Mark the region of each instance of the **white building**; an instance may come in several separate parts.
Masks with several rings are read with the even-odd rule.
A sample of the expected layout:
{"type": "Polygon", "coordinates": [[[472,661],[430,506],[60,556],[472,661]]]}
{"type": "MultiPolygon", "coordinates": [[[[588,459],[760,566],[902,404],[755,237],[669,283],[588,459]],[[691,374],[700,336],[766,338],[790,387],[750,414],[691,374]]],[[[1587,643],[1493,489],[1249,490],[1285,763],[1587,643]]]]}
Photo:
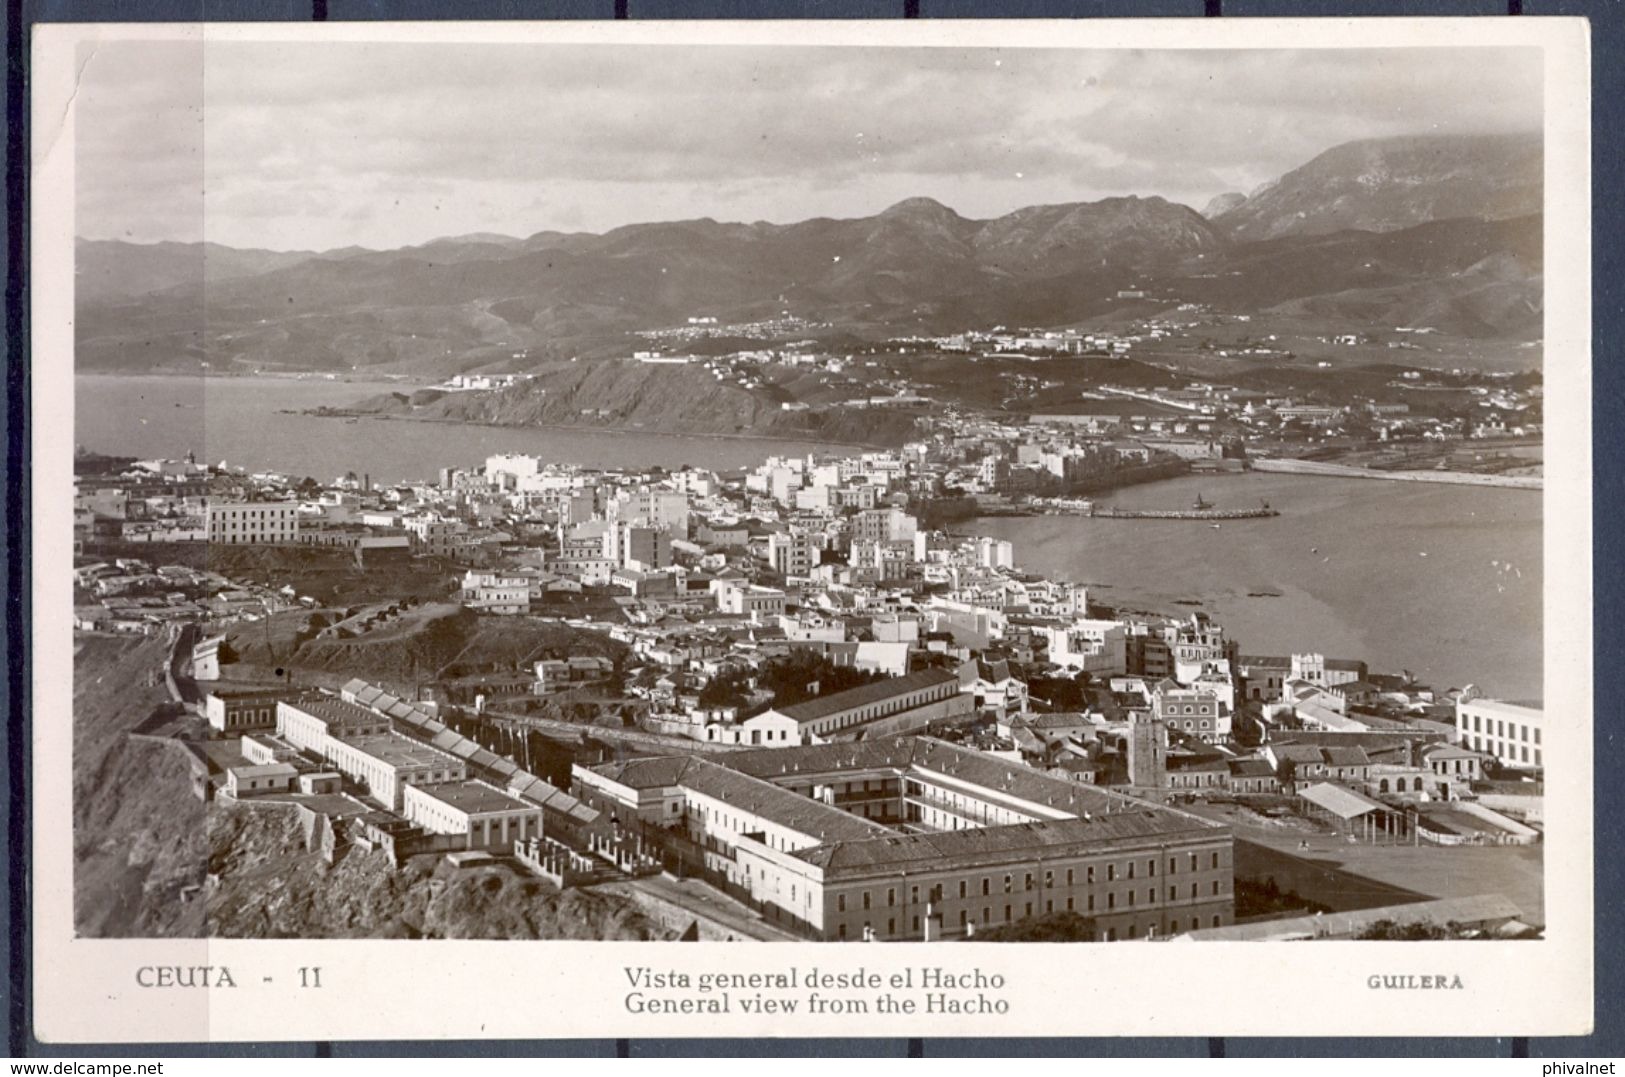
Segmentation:
{"type": "Polygon", "coordinates": [[[1068,625],[1044,628],[1044,634],[1048,641],[1048,660],[1055,664],[1095,674],[1118,674],[1126,672],[1126,628],[1116,620],[1080,619],[1068,625]]]}
{"type": "Polygon", "coordinates": [[[432,834],[455,836],[463,840],[463,849],[510,850],[514,841],[541,835],[542,811],[540,806],[512,796],[483,781],[467,780],[424,785],[407,785],[402,792],[402,812],[405,818],[432,834]]]}
{"type": "Polygon", "coordinates": [[[205,530],[208,542],[224,544],[261,544],[292,543],[297,541],[299,527],[297,503],[291,502],[218,502],[207,505],[205,512],[205,530]]]}
{"type": "Polygon", "coordinates": [[[1518,703],[1482,698],[1458,699],[1456,707],[1456,723],[1460,743],[1469,748],[1493,756],[1504,765],[1526,769],[1543,768],[1542,731],[1544,721],[1542,707],[1529,703],[1518,703]]]}

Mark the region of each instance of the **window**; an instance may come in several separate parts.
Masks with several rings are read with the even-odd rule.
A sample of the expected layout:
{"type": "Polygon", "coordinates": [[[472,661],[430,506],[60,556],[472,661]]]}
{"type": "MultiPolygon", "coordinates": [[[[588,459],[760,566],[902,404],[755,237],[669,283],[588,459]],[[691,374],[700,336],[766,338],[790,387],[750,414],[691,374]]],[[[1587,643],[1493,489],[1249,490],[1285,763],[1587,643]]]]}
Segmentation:
{"type": "Polygon", "coordinates": [[[1131,880],[1135,878],[1135,866],[1133,860],[1127,863],[1127,878],[1131,880]]]}
{"type": "Polygon", "coordinates": [[[1190,884],[1190,898],[1194,900],[1198,897],[1198,885],[1194,882],[1190,884]]]}
{"type": "Polygon", "coordinates": [[[1198,870],[1198,857],[1196,853],[1193,852],[1189,854],[1189,867],[1192,872],[1198,870]]]}
{"type": "Polygon", "coordinates": [[[1088,884],[1093,884],[1095,881],[1095,866],[1088,866],[1086,869],[1086,880],[1088,884]]]}
{"type": "Polygon", "coordinates": [[[1148,877],[1155,877],[1156,871],[1156,858],[1151,858],[1146,861],[1148,877]]]}
{"type": "Polygon", "coordinates": [[[982,880],[982,885],[981,890],[982,896],[988,896],[990,892],[990,879],[985,877],[982,880]]]}
{"type": "Polygon", "coordinates": [[[871,896],[868,891],[864,891],[862,895],[862,906],[865,911],[871,908],[871,896]]]}
{"type": "Polygon", "coordinates": [[[889,918],[887,922],[887,932],[888,936],[895,934],[895,918],[889,918]]]}
{"type": "Polygon", "coordinates": [[[1177,887],[1170,885],[1167,889],[1167,900],[1170,902],[1177,900],[1177,887]]]}
{"type": "Polygon", "coordinates": [[[1024,890],[1031,890],[1033,887],[1033,877],[1031,871],[1024,874],[1024,890]]]}
{"type": "Polygon", "coordinates": [[[895,888],[888,888],[887,893],[887,907],[895,906],[896,902],[896,892],[895,888]]]}
{"type": "Polygon", "coordinates": [[[964,879],[959,882],[958,893],[959,898],[963,899],[967,897],[967,883],[964,879]]]}
{"type": "Polygon", "coordinates": [[[1066,874],[1066,885],[1069,887],[1074,885],[1074,869],[1068,868],[1066,874]]]}
{"type": "Polygon", "coordinates": [[[1134,907],[1135,903],[1135,891],[1131,889],[1127,891],[1127,905],[1130,907],[1134,907]]]}
{"type": "Polygon", "coordinates": [[[1074,911],[1074,902],[1073,898],[1069,897],[1066,900],[1065,906],[1067,911],[1074,911]]]}
{"type": "Polygon", "coordinates": [[[1013,875],[1008,873],[1004,875],[1004,892],[1008,894],[1012,892],[1013,880],[1013,875]]]}
{"type": "Polygon", "coordinates": [[[917,904],[919,900],[919,887],[915,885],[910,888],[910,904],[917,904]]]}
{"type": "Polygon", "coordinates": [[[1115,864],[1108,864],[1106,878],[1108,882],[1115,881],[1116,874],[1115,869],[1115,864]]]}
{"type": "Polygon", "coordinates": [[[1175,858],[1169,857],[1168,872],[1171,875],[1177,873],[1177,862],[1175,858]]]}
{"type": "Polygon", "coordinates": [[[847,925],[843,923],[838,926],[837,933],[837,937],[843,941],[847,938],[847,925]]]}
{"type": "Polygon", "coordinates": [[[1107,898],[1107,908],[1111,909],[1115,908],[1115,893],[1108,893],[1107,898]]]}
{"type": "Polygon", "coordinates": [[[1007,904],[1004,908],[1004,919],[1007,924],[1012,921],[1012,906],[1007,904]]]}
{"type": "Polygon", "coordinates": [[[990,922],[990,909],[988,906],[984,906],[982,910],[982,921],[985,925],[990,922]]]}
{"type": "Polygon", "coordinates": [[[1095,899],[1094,895],[1089,895],[1087,898],[1087,911],[1093,912],[1095,908],[1095,899]]]}
{"type": "Polygon", "coordinates": [[[1217,896],[1220,891],[1220,885],[1218,880],[1214,880],[1211,885],[1213,895],[1217,896]]]}

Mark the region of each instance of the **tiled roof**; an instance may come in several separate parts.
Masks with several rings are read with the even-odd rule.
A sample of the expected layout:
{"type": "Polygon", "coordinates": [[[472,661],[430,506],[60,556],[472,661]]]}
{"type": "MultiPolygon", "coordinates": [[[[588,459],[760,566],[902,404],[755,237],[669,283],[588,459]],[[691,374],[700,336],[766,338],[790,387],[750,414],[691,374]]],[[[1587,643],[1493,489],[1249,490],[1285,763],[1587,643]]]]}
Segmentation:
{"type": "Polygon", "coordinates": [[[942,684],[958,683],[958,675],[946,670],[932,669],[880,681],[786,707],[778,708],[779,712],[802,725],[845,710],[884,702],[906,694],[942,684]]]}
{"type": "Polygon", "coordinates": [[[307,696],[286,703],[291,707],[322,720],[330,727],[340,729],[357,726],[376,726],[387,721],[384,717],[364,707],[349,703],[336,697],[320,696],[307,696]]]}
{"type": "Polygon", "coordinates": [[[1223,830],[1195,817],[1148,807],[1081,818],[910,835],[889,834],[864,840],[839,842],[802,851],[794,855],[824,868],[826,876],[848,870],[858,874],[877,867],[891,868],[918,862],[937,864],[949,861],[960,867],[980,862],[997,863],[1007,860],[1013,852],[1040,851],[1063,855],[1069,851],[1097,850],[1114,842],[1138,843],[1148,838],[1165,839],[1182,835],[1216,837],[1223,830]]]}

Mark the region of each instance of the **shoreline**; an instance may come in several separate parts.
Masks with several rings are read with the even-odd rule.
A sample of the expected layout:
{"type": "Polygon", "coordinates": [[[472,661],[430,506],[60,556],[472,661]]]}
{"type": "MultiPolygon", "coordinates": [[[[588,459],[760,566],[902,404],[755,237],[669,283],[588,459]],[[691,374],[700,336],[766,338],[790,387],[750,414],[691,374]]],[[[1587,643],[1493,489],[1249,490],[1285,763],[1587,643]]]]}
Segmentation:
{"type": "Polygon", "coordinates": [[[327,384],[373,384],[416,385],[420,382],[410,375],[373,374],[358,377],[355,373],[329,375],[309,372],[282,374],[259,373],[255,374],[231,373],[216,371],[134,370],[76,370],[72,373],[75,378],[153,378],[205,380],[308,382],[327,384]]]}
{"type": "Polygon", "coordinates": [[[1252,471],[1263,473],[1288,474],[1328,478],[1344,478],[1411,482],[1507,489],[1517,489],[1543,492],[1543,477],[1491,475],[1456,471],[1382,471],[1366,468],[1312,461],[1276,459],[1254,459],[1250,461],[1252,471]]]}
{"type": "Polygon", "coordinates": [[[331,409],[283,409],[279,414],[291,414],[323,419],[415,422],[430,425],[462,426],[511,431],[548,431],[593,434],[608,436],[631,434],[701,440],[774,441],[835,448],[847,448],[874,451],[898,451],[902,446],[888,446],[875,443],[853,442],[769,433],[740,433],[676,431],[630,426],[592,426],[576,424],[540,423],[505,423],[460,419],[437,418],[331,409]]]}

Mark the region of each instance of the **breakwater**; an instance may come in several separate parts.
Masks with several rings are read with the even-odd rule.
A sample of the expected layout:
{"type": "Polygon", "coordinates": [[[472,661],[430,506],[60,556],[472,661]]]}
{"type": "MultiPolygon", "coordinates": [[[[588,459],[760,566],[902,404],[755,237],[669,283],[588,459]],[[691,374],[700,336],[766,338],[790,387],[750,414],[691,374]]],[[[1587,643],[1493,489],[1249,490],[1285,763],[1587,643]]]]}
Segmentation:
{"type": "Polygon", "coordinates": [[[1130,509],[1096,505],[1087,499],[1034,499],[1031,503],[1032,509],[1044,515],[1073,515],[1099,519],[1140,519],[1206,521],[1220,521],[1278,517],[1279,512],[1265,505],[1250,509],[1221,509],[1210,507],[1183,509],[1130,509]]]}
{"type": "Polygon", "coordinates": [[[1491,475],[1454,471],[1426,470],[1380,470],[1314,461],[1287,459],[1255,459],[1250,461],[1252,471],[1335,477],[1340,477],[1518,489],[1543,490],[1543,478],[1535,476],[1515,476],[1491,475]]]}

